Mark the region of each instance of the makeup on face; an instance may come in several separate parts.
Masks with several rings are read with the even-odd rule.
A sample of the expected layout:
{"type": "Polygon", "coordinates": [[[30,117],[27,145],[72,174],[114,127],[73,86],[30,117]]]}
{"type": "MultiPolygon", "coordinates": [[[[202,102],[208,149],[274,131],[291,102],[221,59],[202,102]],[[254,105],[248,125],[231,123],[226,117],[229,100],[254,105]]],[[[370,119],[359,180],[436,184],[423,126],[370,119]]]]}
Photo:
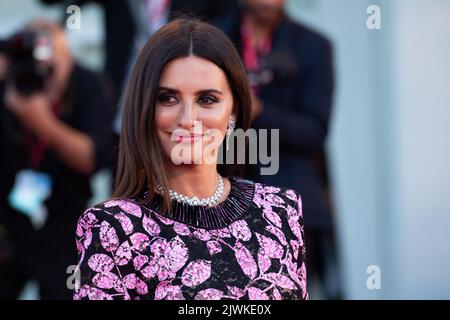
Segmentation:
{"type": "Polygon", "coordinates": [[[229,117],[233,107],[233,96],[226,77],[222,70],[210,61],[195,56],[191,56],[173,60],[166,65],[162,73],[156,97],[155,123],[163,149],[168,156],[172,156],[175,150],[183,151],[183,155],[194,148],[205,151],[216,145],[213,149],[217,149],[224,137],[229,117]]]}

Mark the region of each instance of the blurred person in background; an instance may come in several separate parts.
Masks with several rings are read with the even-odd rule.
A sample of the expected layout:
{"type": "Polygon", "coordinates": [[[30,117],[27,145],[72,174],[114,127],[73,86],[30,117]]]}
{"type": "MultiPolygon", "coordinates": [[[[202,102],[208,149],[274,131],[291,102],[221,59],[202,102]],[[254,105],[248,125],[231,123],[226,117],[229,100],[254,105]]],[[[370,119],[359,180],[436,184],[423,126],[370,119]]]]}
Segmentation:
{"type": "Polygon", "coordinates": [[[291,188],[299,191],[302,196],[305,210],[305,235],[307,250],[309,277],[317,276],[320,280],[327,298],[336,298],[340,295],[331,287],[331,283],[324,283],[325,273],[324,255],[330,244],[329,240],[333,230],[330,212],[324,192],[326,177],[326,165],[317,159],[324,159],[323,147],[328,131],[334,88],[334,80],[331,44],[325,37],[301,24],[291,20],[284,12],[284,0],[245,0],[241,12],[219,20],[215,23],[228,34],[237,47],[245,64],[253,93],[252,120],[254,129],[279,129],[279,172],[274,175],[260,175],[260,165],[249,165],[249,178],[259,182],[291,188]]]}
{"type": "Polygon", "coordinates": [[[0,160],[0,242],[0,299],[16,299],[27,282],[32,279],[38,282],[40,299],[71,299],[71,292],[66,283],[68,276],[67,270],[76,258],[73,233],[80,210],[84,210],[91,195],[90,178],[105,162],[112,149],[112,132],[111,127],[113,114],[103,80],[100,76],[79,66],[71,57],[63,30],[56,24],[45,21],[37,21],[30,24],[7,40],[2,41],[0,57],[0,141],[3,151],[0,160]]]}
{"type": "MultiPolygon", "coordinates": [[[[222,16],[227,16],[233,12],[238,12],[238,0],[80,0],[76,1],[68,0],[40,0],[47,4],[63,4],[63,17],[66,18],[66,7],[70,5],[82,6],[86,4],[93,3],[100,5],[104,12],[105,54],[104,72],[113,83],[116,98],[121,95],[123,85],[140,49],[151,36],[155,32],[167,22],[180,15],[196,16],[206,21],[213,21],[222,16]]],[[[117,111],[113,126],[114,136],[114,153],[108,165],[114,178],[117,164],[117,152],[121,123],[121,107],[116,99],[117,111]]]]}
{"type": "Polygon", "coordinates": [[[99,4],[104,11],[105,45],[105,55],[106,59],[104,68],[105,74],[111,78],[116,88],[120,91],[130,67],[134,60],[138,50],[157,29],[179,14],[195,15],[211,21],[238,9],[238,0],[80,0],[76,1],[50,0],[40,0],[47,4],[64,4],[64,18],[66,14],[66,6],[73,5],[83,6],[84,4],[93,3],[99,4]]]}

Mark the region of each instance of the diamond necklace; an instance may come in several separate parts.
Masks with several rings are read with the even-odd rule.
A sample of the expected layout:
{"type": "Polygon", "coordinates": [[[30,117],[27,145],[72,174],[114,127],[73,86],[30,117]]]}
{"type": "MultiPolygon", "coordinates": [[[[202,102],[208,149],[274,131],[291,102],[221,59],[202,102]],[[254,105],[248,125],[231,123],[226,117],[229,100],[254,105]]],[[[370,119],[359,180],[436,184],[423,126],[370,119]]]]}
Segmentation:
{"type": "MultiPolygon", "coordinates": [[[[169,194],[172,200],[175,200],[182,203],[185,203],[191,206],[212,206],[216,204],[221,198],[224,191],[224,185],[223,180],[220,174],[218,174],[218,184],[217,188],[215,192],[212,196],[205,198],[201,199],[195,196],[193,197],[189,197],[176,192],[169,188],[169,194]]],[[[164,193],[162,187],[157,182],[156,186],[160,193],[164,193]]]]}

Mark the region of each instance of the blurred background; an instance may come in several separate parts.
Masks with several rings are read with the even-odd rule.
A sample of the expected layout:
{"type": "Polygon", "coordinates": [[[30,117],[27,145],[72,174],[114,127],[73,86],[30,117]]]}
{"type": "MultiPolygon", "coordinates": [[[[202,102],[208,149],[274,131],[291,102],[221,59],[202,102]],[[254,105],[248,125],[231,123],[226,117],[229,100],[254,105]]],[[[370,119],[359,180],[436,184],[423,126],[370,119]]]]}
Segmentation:
{"type": "MultiPolygon", "coordinates": [[[[345,0],[287,0],[284,4],[284,11],[292,20],[316,32],[328,40],[333,49],[332,54],[334,84],[329,121],[329,131],[325,141],[324,154],[318,159],[323,194],[330,216],[331,226],[320,240],[317,264],[321,272],[310,269],[309,285],[312,299],[450,299],[450,170],[447,166],[450,162],[450,2],[446,0],[345,0]],[[374,12],[367,9],[373,4],[379,8],[379,28],[371,29],[367,24],[374,12]]],[[[70,51],[82,67],[104,74],[107,54],[105,19],[107,12],[101,2],[88,2],[81,7],[81,29],[65,29],[70,51]]],[[[50,4],[35,0],[2,0],[0,4],[0,39],[7,39],[27,23],[38,18],[60,21],[70,1],[50,4]]],[[[109,196],[112,178],[110,166],[98,169],[90,179],[93,192],[88,205],[100,202],[109,196]]],[[[19,299],[40,299],[39,284],[31,278],[20,291],[19,299]]],[[[112,108],[116,107],[119,92],[111,103],[112,108]]],[[[125,20],[118,19],[116,24],[126,24],[125,20]]]]}

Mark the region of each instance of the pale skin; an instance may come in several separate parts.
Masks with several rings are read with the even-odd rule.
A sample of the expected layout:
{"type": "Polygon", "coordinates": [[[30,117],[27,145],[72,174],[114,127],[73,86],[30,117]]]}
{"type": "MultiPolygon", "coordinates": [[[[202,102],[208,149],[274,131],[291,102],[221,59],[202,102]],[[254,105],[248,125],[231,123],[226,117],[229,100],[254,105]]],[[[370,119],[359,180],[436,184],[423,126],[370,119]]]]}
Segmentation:
{"type": "MultiPolygon", "coordinates": [[[[49,25],[50,29],[49,32],[52,38],[54,50],[54,59],[52,63],[55,67],[55,72],[48,82],[46,88],[45,92],[38,92],[29,97],[22,96],[11,86],[7,86],[4,99],[6,106],[19,120],[24,127],[39,139],[46,142],[58,155],[65,164],[74,170],[87,175],[93,173],[95,166],[95,148],[92,139],[87,135],[70,127],[63,122],[52,112],[51,107],[52,103],[57,100],[64,90],[67,85],[68,80],[73,67],[73,60],[68,49],[63,31],[53,25],[49,25]]],[[[37,22],[34,28],[42,28],[41,22],[37,22]]]]}
{"type": "MultiPolygon", "coordinates": [[[[232,113],[233,107],[233,96],[225,74],[220,68],[210,61],[194,56],[179,58],[167,64],[162,73],[159,85],[160,89],[156,105],[155,120],[156,130],[166,158],[166,165],[169,177],[169,188],[186,196],[203,198],[211,196],[217,189],[217,163],[185,164],[175,165],[171,158],[171,152],[177,143],[175,136],[179,134],[192,133],[198,134],[196,124],[201,123],[202,134],[206,134],[211,129],[221,131],[221,138],[225,136],[229,117],[232,113]]],[[[247,5],[270,7],[269,10],[259,11],[257,15],[250,14],[245,16],[250,26],[250,31],[254,36],[256,47],[273,29],[277,24],[284,0],[247,0],[247,5]]],[[[253,94],[252,99],[251,118],[252,122],[264,109],[259,98],[253,94]]],[[[225,201],[230,191],[230,183],[228,179],[224,179],[224,192],[220,201],[225,201]]],[[[191,148],[196,143],[200,143],[203,149],[205,145],[198,141],[193,144],[186,144],[186,148],[191,148]]]]}
{"type": "MultiPolygon", "coordinates": [[[[208,60],[194,56],[190,56],[173,60],[166,65],[161,75],[155,111],[155,124],[157,134],[162,146],[165,157],[165,163],[168,173],[169,188],[186,196],[204,198],[211,196],[217,189],[217,163],[183,163],[179,165],[174,164],[171,158],[171,151],[178,142],[176,138],[181,135],[187,137],[194,133],[207,136],[210,131],[220,132],[221,138],[225,136],[230,116],[234,116],[233,111],[233,96],[225,74],[218,66],[208,60]],[[198,126],[201,122],[201,132],[198,132],[198,126]]],[[[225,201],[231,189],[230,181],[224,177],[224,192],[219,202],[225,201]]],[[[192,142],[188,141],[183,145],[186,149],[192,148],[194,144],[199,143],[201,148],[206,147],[203,139],[192,142]]]]}

